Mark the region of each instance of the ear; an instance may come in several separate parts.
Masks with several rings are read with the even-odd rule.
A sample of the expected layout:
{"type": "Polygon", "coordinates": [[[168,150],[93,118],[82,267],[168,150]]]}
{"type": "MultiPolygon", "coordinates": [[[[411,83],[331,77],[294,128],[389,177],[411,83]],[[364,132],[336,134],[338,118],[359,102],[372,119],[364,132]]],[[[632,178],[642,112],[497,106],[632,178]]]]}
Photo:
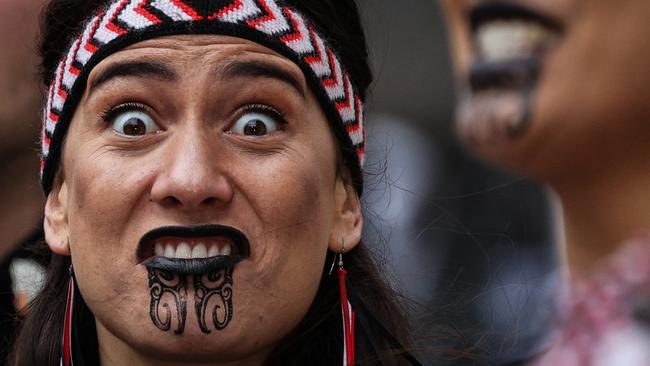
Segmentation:
{"type": "Polygon", "coordinates": [[[346,252],[353,248],[360,242],[363,228],[363,219],[360,201],[355,189],[341,178],[337,178],[335,190],[335,201],[334,224],[330,236],[328,249],[336,253],[346,252]]]}
{"type": "Polygon", "coordinates": [[[45,240],[52,251],[56,254],[70,256],[68,216],[67,186],[65,182],[60,182],[59,184],[55,184],[52,190],[48,195],[45,207],[45,215],[44,224],[45,240]]]}

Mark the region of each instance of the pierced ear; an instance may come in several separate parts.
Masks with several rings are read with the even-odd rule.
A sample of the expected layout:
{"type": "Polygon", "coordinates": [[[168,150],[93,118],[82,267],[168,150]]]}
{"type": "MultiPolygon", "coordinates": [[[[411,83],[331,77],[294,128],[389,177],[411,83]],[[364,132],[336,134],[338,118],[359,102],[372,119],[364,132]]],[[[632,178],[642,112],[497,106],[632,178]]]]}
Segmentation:
{"type": "Polygon", "coordinates": [[[329,250],[338,253],[344,251],[346,252],[353,248],[360,242],[363,228],[363,219],[360,201],[356,191],[351,184],[346,183],[343,179],[338,178],[335,189],[335,215],[333,228],[330,235],[329,246],[329,250]]]}
{"type": "Polygon", "coordinates": [[[52,251],[57,254],[66,256],[70,256],[69,233],[67,205],[67,187],[64,181],[59,184],[55,184],[52,190],[48,195],[45,207],[45,215],[44,224],[45,240],[52,251]]]}

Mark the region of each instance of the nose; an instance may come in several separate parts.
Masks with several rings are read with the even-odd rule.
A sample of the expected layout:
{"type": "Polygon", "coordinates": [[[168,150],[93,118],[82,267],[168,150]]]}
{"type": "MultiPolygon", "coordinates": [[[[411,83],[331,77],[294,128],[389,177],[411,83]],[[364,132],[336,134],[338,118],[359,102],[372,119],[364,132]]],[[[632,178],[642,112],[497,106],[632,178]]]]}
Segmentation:
{"type": "Polygon", "coordinates": [[[165,207],[187,210],[198,210],[228,204],[233,198],[233,188],[226,172],[226,163],[223,156],[219,156],[218,148],[207,133],[187,129],[176,131],[176,135],[165,141],[162,151],[162,157],[159,163],[159,171],[151,189],[151,200],[165,207]]]}

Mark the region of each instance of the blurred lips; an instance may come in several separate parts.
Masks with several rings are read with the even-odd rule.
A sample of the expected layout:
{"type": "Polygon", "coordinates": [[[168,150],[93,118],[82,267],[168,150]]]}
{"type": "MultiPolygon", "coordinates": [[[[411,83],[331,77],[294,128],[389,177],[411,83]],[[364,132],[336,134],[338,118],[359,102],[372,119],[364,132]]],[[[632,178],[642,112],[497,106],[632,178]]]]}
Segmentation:
{"type": "Polygon", "coordinates": [[[249,257],[250,253],[249,241],[242,232],[232,227],[220,225],[201,225],[199,226],[171,226],[154,229],[144,235],[140,240],[137,250],[137,257],[139,262],[149,268],[155,268],[183,274],[198,274],[217,270],[234,265],[240,261],[249,257]]]}
{"type": "Polygon", "coordinates": [[[456,123],[457,131],[463,140],[476,147],[493,146],[504,141],[513,141],[523,135],[529,128],[532,117],[535,93],[545,57],[556,47],[564,32],[560,22],[536,10],[520,5],[523,1],[480,1],[466,12],[467,24],[471,31],[471,40],[474,54],[468,75],[468,86],[458,105],[456,123]]]}
{"type": "Polygon", "coordinates": [[[537,82],[543,58],[558,42],[562,34],[562,28],[559,22],[553,18],[539,12],[517,4],[498,2],[483,2],[473,7],[468,14],[471,29],[475,55],[469,74],[469,81],[472,91],[476,92],[488,89],[513,89],[528,88],[537,82]]]}

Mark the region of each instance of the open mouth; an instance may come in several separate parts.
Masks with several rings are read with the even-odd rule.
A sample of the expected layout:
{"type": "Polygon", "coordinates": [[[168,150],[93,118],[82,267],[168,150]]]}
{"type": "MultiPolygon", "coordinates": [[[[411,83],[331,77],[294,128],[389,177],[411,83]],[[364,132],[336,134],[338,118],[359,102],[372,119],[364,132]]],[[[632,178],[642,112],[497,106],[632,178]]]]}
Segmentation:
{"type": "Polygon", "coordinates": [[[233,266],[240,261],[249,257],[250,251],[249,241],[242,232],[232,227],[220,225],[201,225],[199,226],[171,226],[158,228],[150,231],[141,238],[137,250],[138,262],[149,268],[160,269],[181,274],[198,274],[212,272],[228,267],[233,266]]]}
{"type": "Polygon", "coordinates": [[[470,85],[473,91],[498,88],[504,88],[515,89],[528,87],[537,81],[544,56],[557,45],[563,32],[562,28],[559,22],[553,18],[520,5],[503,2],[482,2],[471,9],[468,15],[472,31],[475,54],[475,61],[471,68],[469,77],[470,85]]]}

